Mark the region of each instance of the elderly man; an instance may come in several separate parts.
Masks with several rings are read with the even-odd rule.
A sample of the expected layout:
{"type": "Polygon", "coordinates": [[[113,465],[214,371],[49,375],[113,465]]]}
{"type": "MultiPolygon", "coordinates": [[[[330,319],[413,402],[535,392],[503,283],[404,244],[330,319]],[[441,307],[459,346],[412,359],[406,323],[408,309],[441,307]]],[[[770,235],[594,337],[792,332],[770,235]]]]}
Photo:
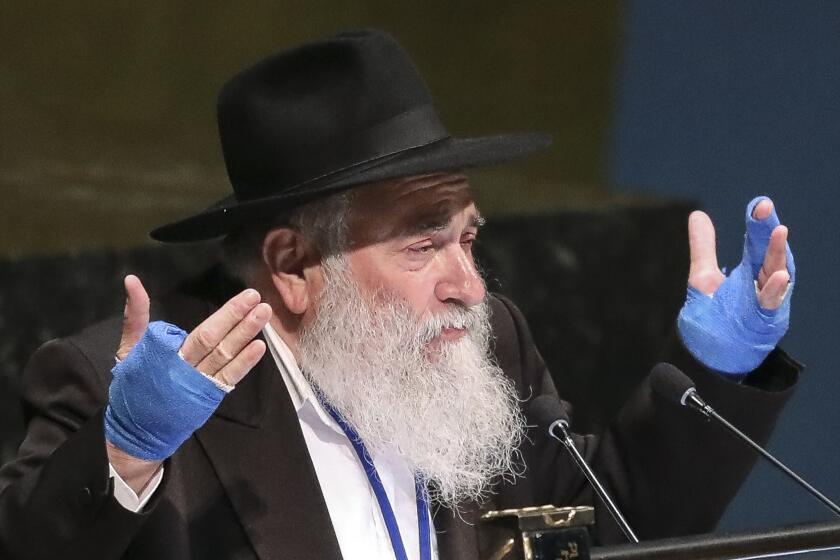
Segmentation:
{"type": "MultiPolygon", "coordinates": [[[[30,422],[20,454],[0,475],[0,551],[13,558],[478,558],[477,512],[484,507],[593,503],[592,493],[565,453],[527,425],[528,400],[556,392],[519,311],[506,299],[487,294],[471,251],[482,221],[462,170],[521,157],[548,145],[543,135],[525,134],[460,139],[449,137],[436,115],[426,88],[406,53],[385,33],[370,30],[346,33],[275,55],[232,78],[219,97],[220,135],[234,195],[195,216],[157,229],[152,236],[164,241],[190,241],[225,236],[226,271],[215,270],[154,305],[150,324],[150,301],[138,277],[127,276],[125,315],[39,349],[28,367],[23,388],[30,422]]],[[[797,377],[799,366],[773,347],[785,331],[794,266],[771,201],[761,198],[749,206],[745,261],[726,278],[717,267],[712,222],[699,212],[689,222],[692,258],[688,299],[678,319],[679,335],[665,352],[713,400],[753,434],[765,438],[797,377]]],[[[643,538],[709,530],[751,467],[752,455],[655,395],[645,382],[607,433],[577,439],[643,538]]],[[[598,534],[604,542],[621,540],[617,526],[598,508],[598,534]]]]}

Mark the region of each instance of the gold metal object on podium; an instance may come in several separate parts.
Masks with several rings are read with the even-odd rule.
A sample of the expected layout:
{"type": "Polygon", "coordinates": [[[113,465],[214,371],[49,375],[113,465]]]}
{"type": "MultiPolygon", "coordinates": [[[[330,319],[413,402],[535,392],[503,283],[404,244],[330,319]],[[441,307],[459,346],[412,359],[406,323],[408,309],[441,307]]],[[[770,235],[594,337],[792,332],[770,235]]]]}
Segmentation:
{"type": "Polygon", "coordinates": [[[588,506],[576,507],[556,507],[551,505],[506,510],[490,511],[482,515],[480,535],[482,558],[486,560],[589,560],[590,541],[588,527],[594,525],[594,509],[588,506]]]}

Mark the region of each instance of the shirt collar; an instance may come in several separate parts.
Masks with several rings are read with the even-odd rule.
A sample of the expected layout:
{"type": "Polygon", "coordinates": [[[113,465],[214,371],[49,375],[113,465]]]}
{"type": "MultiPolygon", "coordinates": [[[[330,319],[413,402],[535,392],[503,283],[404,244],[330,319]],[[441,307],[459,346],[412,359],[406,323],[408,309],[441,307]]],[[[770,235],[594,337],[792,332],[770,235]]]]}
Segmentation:
{"type": "Polygon", "coordinates": [[[322,423],[343,435],[343,430],[324,409],[316,395],[311,385],[301,371],[291,350],[285,342],[277,333],[270,324],[266,324],[263,331],[268,347],[289,393],[293,405],[300,418],[305,408],[311,409],[322,423]]]}

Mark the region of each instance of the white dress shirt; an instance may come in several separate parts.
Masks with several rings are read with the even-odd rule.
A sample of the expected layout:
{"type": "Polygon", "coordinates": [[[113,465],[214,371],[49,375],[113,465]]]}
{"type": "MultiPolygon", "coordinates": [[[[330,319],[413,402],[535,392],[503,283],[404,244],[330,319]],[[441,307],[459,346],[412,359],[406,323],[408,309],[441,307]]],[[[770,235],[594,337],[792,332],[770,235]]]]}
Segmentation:
{"type": "MultiPolygon", "coordinates": [[[[307,447],[310,454],[344,560],[393,560],[395,555],[379,504],[362,465],[352,445],[341,428],[321,405],[311,386],[302,374],[291,351],[269,324],[263,330],[268,347],[286,386],[296,411],[307,447]]],[[[393,510],[408,558],[412,560],[420,560],[418,523],[414,476],[407,464],[396,452],[371,453],[373,461],[393,510]]],[[[112,467],[115,497],[126,509],[137,512],[145,505],[159,485],[163,469],[158,472],[139,497],[129,488],[112,467]]],[[[437,559],[437,543],[430,514],[428,511],[432,559],[437,559]]]]}
{"type": "MultiPolygon", "coordinates": [[[[344,560],[390,560],[396,557],[378,502],[362,465],[351,443],[341,428],[321,405],[312,388],[300,371],[289,348],[268,324],[264,330],[266,341],[291,396],[333,525],[344,560]]],[[[371,455],[395,515],[408,559],[419,560],[419,536],[414,476],[412,471],[401,457],[396,452],[371,455]]],[[[437,558],[436,538],[432,528],[430,537],[433,558],[437,558]]],[[[434,528],[430,518],[429,527],[434,528]]]]}

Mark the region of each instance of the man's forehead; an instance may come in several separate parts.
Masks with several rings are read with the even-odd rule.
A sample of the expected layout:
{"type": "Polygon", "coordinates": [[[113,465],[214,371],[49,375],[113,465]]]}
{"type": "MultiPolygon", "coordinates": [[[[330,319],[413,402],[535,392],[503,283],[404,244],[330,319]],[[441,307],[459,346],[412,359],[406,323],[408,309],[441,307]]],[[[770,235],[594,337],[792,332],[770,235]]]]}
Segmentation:
{"type": "Polygon", "coordinates": [[[364,199],[374,198],[386,200],[393,203],[408,199],[425,196],[432,197],[451,195],[458,193],[468,194],[469,184],[467,176],[461,173],[447,172],[435,173],[397,178],[376,182],[361,186],[356,189],[356,197],[364,199]]]}
{"type": "Polygon", "coordinates": [[[448,188],[451,190],[457,190],[469,187],[467,176],[461,173],[444,173],[434,173],[400,178],[396,179],[391,187],[397,191],[402,197],[409,196],[415,193],[431,189],[448,188]]]}
{"type": "Polygon", "coordinates": [[[426,175],[407,177],[361,186],[354,194],[351,215],[351,221],[364,230],[370,230],[374,225],[378,231],[378,236],[385,234],[396,235],[405,233],[409,230],[430,229],[442,226],[455,214],[473,206],[473,201],[467,177],[459,173],[438,173],[426,175]]]}

